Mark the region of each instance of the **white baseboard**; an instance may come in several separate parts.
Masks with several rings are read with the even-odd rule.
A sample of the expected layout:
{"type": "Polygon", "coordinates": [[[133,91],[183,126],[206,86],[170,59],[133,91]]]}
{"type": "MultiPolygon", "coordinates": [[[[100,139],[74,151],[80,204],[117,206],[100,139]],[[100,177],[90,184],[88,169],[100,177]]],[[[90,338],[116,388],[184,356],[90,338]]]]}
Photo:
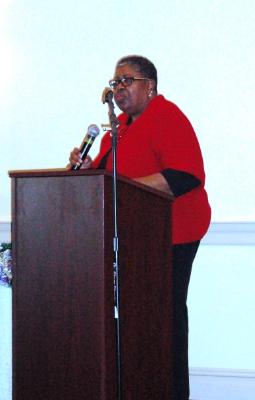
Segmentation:
{"type": "Polygon", "coordinates": [[[190,368],[190,400],[250,400],[254,398],[255,390],[255,370],[243,370],[200,368],[190,368]]]}

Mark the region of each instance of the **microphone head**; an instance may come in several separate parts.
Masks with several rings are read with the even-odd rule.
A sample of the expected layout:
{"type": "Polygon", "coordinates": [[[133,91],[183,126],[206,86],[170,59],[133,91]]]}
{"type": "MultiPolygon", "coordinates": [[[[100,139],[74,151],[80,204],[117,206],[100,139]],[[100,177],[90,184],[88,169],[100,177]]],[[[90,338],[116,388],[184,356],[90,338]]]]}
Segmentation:
{"type": "Polygon", "coordinates": [[[87,132],[87,134],[95,138],[96,137],[97,137],[100,132],[100,131],[99,127],[95,124],[90,124],[92,125],[89,125],[87,132]]]}
{"type": "Polygon", "coordinates": [[[113,98],[113,92],[111,88],[107,87],[103,90],[102,96],[102,100],[103,104],[104,104],[113,98]]]}

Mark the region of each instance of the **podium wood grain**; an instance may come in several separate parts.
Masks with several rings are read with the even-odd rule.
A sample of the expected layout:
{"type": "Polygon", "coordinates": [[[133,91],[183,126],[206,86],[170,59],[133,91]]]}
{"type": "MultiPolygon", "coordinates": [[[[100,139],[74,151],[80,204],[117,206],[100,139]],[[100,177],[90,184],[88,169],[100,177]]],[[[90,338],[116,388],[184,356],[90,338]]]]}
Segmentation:
{"type": "MultiPolygon", "coordinates": [[[[113,299],[113,235],[112,176],[102,171],[86,171],[70,172],[63,170],[14,171],[9,173],[12,179],[12,210],[13,214],[12,233],[14,264],[13,303],[13,400],[116,400],[116,362],[113,299]]],[[[118,178],[118,191],[119,248],[121,333],[123,400],[170,400],[172,395],[172,337],[170,215],[171,198],[124,178],[118,178]]]]}

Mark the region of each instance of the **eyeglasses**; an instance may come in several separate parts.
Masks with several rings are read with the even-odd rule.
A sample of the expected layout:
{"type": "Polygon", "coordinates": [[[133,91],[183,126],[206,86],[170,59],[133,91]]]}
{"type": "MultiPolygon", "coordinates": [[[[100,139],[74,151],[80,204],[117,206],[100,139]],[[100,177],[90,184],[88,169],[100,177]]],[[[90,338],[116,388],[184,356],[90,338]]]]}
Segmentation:
{"type": "Polygon", "coordinates": [[[109,84],[112,89],[116,89],[116,88],[120,83],[125,87],[131,86],[134,81],[145,80],[150,80],[149,78],[145,78],[131,77],[124,77],[120,79],[111,79],[109,82],[109,84]]]}

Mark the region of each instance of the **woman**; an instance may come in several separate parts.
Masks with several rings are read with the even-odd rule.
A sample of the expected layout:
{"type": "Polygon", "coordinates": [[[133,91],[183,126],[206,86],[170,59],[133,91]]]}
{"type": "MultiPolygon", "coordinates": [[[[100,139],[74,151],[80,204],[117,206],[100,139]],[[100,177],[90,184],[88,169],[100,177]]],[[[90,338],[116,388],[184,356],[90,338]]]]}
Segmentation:
{"type": "MultiPolygon", "coordinates": [[[[201,239],[207,231],[210,221],[210,208],[204,187],[205,179],[203,161],[199,144],[192,126],[186,117],[178,107],[157,93],[157,71],[154,65],[146,58],[139,56],[128,56],[119,60],[116,66],[114,77],[109,83],[113,91],[114,100],[123,113],[118,118],[120,123],[118,129],[118,174],[126,176],[154,188],[173,194],[176,198],[173,205],[173,296],[174,318],[174,380],[175,400],[189,400],[188,352],[188,318],[186,302],[192,264],[201,239]]],[[[70,165],[78,164],[83,168],[105,168],[110,171],[112,166],[111,141],[110,132],[103,136],[99,153],[93,161],[88,156],[83,163],[78,149],[76,148],[70,153],[70,165]]]]}

